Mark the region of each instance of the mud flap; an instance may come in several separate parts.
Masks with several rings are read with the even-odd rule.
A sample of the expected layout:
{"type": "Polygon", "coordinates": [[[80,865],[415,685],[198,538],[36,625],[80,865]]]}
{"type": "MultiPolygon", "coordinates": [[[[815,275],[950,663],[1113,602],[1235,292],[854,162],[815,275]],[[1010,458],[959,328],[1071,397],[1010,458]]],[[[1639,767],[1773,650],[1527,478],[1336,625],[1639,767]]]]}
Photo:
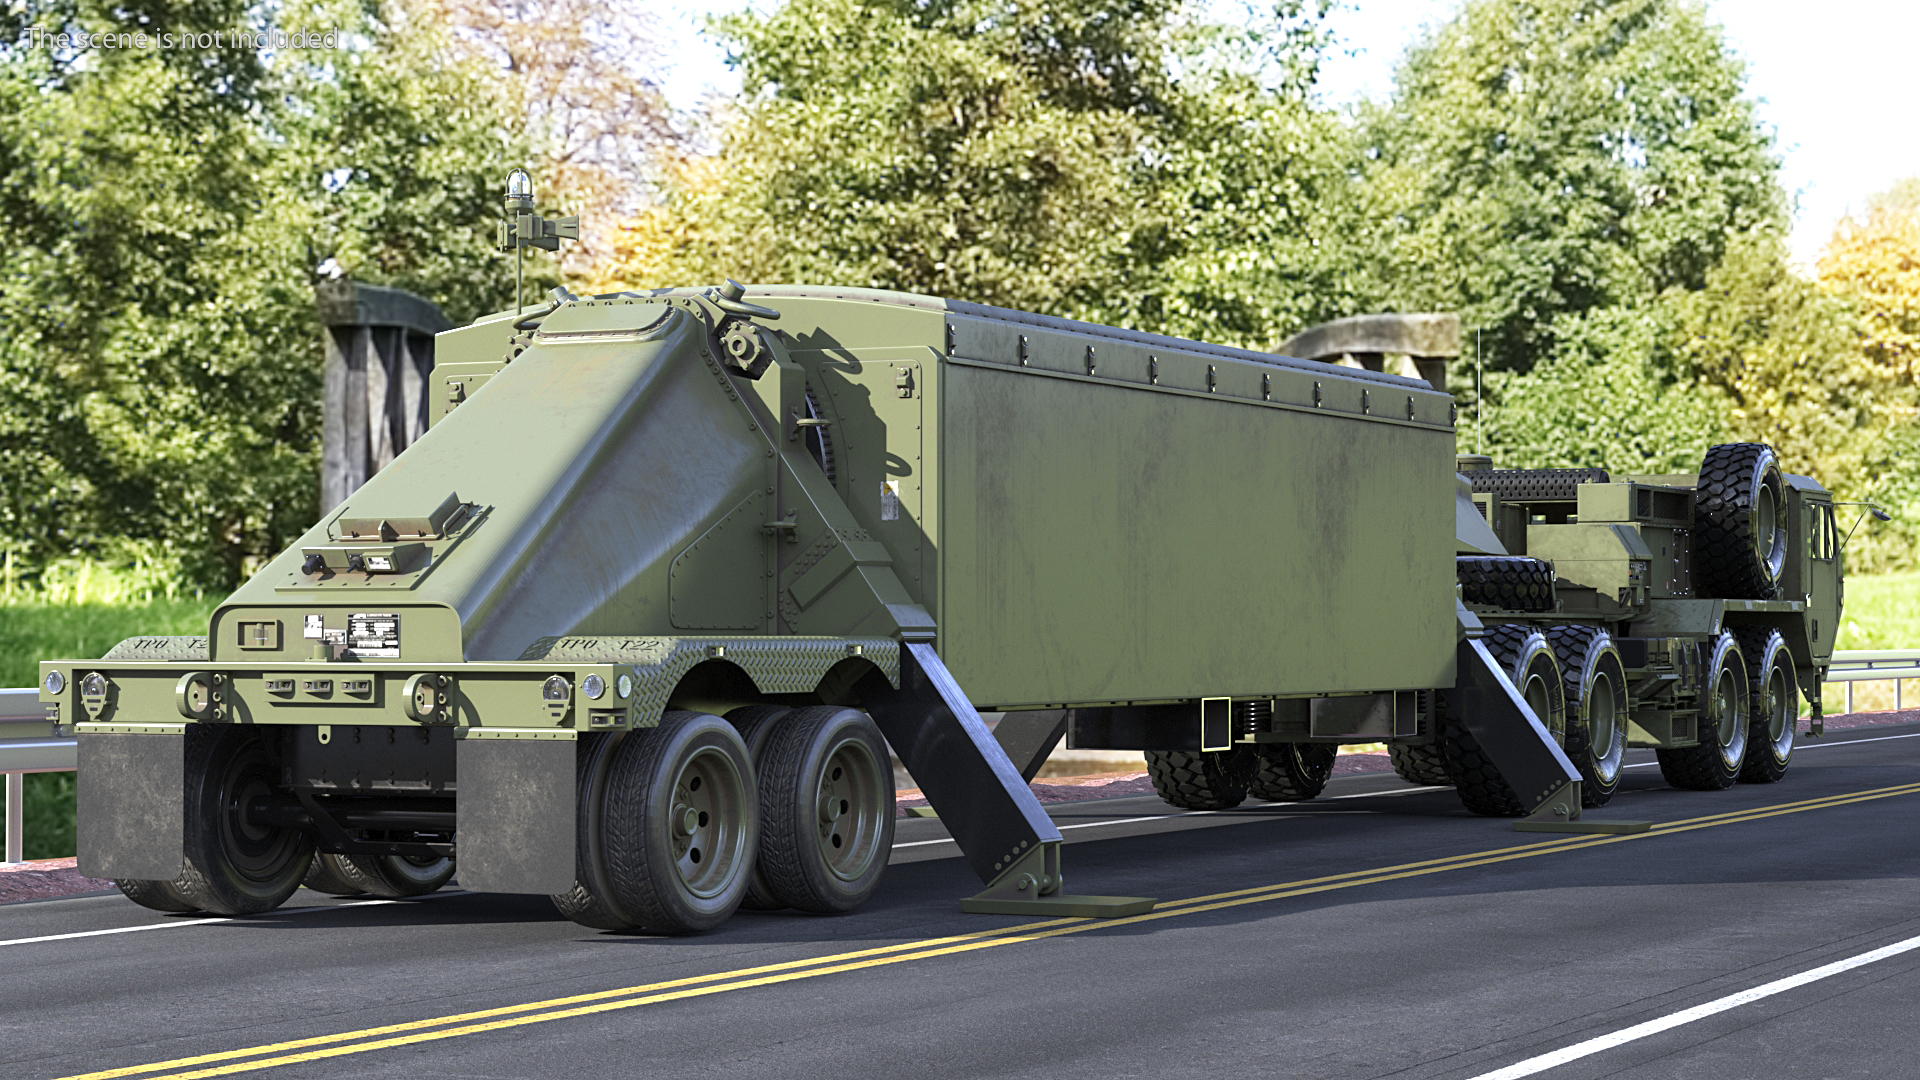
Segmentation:
{"type": "Polygon", "coordinates": [[[185,739],[183,734],[103,734],[83,732],[77,735],[77,840],[79,872],[89,877],[172,881],[182,873],[185,823],[185,739]]]}
{"type": "Polygon", "coordinates": [[[563,894],[575,884],[576,776],[576,745],[572,739],[471,737],[461,739],[457,752],[457,875],[460,886],[471,891],[536,894],[563,894]]]}

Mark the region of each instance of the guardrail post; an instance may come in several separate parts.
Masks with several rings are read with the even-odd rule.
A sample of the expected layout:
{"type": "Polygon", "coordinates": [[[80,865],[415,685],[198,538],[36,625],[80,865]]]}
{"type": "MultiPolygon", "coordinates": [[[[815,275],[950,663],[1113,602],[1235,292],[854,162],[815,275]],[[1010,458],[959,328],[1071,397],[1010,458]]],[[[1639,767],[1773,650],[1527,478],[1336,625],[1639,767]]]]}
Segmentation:
{"type": "Polygon", "coordinates": [[[10,865],[23,862],[24,814],[24,774],[10,771],[6,776],[5,864],[10,865]]]}

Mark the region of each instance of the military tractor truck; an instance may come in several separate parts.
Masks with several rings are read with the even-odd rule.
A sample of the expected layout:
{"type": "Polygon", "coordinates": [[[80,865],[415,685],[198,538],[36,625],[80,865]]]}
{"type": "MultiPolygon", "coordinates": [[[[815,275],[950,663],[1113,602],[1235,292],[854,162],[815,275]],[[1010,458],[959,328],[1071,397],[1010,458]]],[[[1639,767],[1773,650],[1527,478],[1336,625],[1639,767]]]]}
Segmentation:
{"type": "Polygon", "coordinates": [[[1151,899],[1065,892],[1058,833],[1025,783],[1065,731],[1079,744],[1144,748],[1174,801],[1311,795],[1337,743],[1389,739],[1426,764],[1442,759],[1466,795],[1536,828],[1587,829],[1589,727],[1662,740],[1680,755],[1735,716],[1735,771],[1749,688],[1775,669],[1812,677],[1838,595],[1795,547],[1824,496],[1799,482],[1769,481],[1791,552],[1779,580],[1820,598],[1731,600],[1700,549],[1683,573],[1655,560],[1658,531],[1703,533],[1711,491],[1677,478],[1462,494],[1450,397],[1417,380],[927,297],[858,289],[738,286],[554,299],[438,335],[432,428],[216,609],[205,637],[129,639],[102,658],[41,665],[47,720],[79,737],[79,865],[152,909],[239,914],[273,909],[303,883],[335,894],[421,895],[458,876],[467,890],[544,894],[584,926],[677,934],[714,928],[740,907],[849,911],[871,895],[888,860],[895,821],[889,745],[916,778],[984,886],[966,911],[1101,916],[1146,910],[1151,899]],[[1455,584],[1462,536],[1486,568],[1503,585],[1455,584]],[[1807,636],[1787,617],[1811,605],[1807,636]],[[991,732],[975,710],[1007,713],[991,732]]]}

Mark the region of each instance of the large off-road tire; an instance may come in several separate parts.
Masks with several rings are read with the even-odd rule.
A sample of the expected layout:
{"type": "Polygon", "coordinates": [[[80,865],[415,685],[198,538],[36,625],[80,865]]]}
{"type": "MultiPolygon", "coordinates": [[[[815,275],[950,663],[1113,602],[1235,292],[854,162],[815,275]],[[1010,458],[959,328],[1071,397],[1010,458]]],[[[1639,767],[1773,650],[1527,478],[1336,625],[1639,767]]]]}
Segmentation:
{"type": "Polygon", "coordinates": [[[1194,810],[1221,810],[1237,806],[1244,801],[1257,768],[1256,756],[1246,746],[1237,746],[1225,751],[1202,752],[1145,750],[1150,780],[1163,801],[1181,809],[1194,810]]]}
{"type": "Polygon", "coordinates": [[[875,723],[864,713],[850,708],[826,706],[798,709],[775,727],[765,748],[759,780],[761,823],[758,873],[780,905],[817,913],[842,913],[857,909],[872,895],[888,863],[894,830],[893,781],[887,745],[875,723]]]}
{"type": "MultiPolygon", "coordinates": [[[[1557,744],[1565,746],[1567,717],[1564,685],[1557,658],[1544,632],[1528,626],[1508,624],[1492,628],[1483,639],[1484,645],[1557,744]]],[[[1445,693],[1435,695],[1435,721],[1441,734],[1441,746],[1446,766],[1464,806],[1472,812],[1488,816],[1519,816],[1529,809],[1478,743],[1461,718],[1450,715],[1445,693]]]]}
{"type": "Polygon", "coordinates": [[[1745,659],[1732,632],[1722,632],[1716,639],[1702,646],[1705,682],[1699,701],[1697,724],[1698,744],[1692,747],[1656,750],[1656,754],[1663,776],[1673,787],[1696,790],[1722,790],[1735,784],[1743,768],[1748,746],[1750,693],[1745,659]]]}
{"type": "Polygon", "coordinates": [[[1741,443],[1712,446],[1705,455],[1697,487],[1694,517],[1693,577],[1696,594],[1705,597],[1770,600],[1777,598],[1788,551],[1788,514],[1781,471],[1775,451],[1765,444],[1741,443]]]}
{"type": "Polygon", "coordinates": [[[1444,747],[1438,742],[1425,745],[1388,743],[1388,755],[1395,772],[1405,781],[1422,786],[1451,786],[1452,780],[1446,768],[1444,747]]]}
{"type": "Polygon", "coordinates": [[[1547,633],[1562,674],[1567,711],[1563,748],[1582,776],[1582,806],[1590,808],[1606,804],[1617,790],[1624,764],[1629,703],[1624,663],[1606,630],[1584,626],[1558,626],[1547,633]]]}
{"type": "Polygon", "coordinates": [[[1474,813],[1487,816],[1506,817],[1522,815],[1528,810],[1461,720],[1453,716],[1445,693],[1435,695],[1435,721],[1441,734],[1444,757],[1449,776],[1464,807],[1474,813]]]}
{"type": "Polygon", "coordinates": [[[182,876],[171,884],[181,898],[198,909],[221,915],[243,915],[269,911],[281,905],[300,885],[309,868],[315,845],[306,830],[266,825],[251,820],[247,808],[250,801],[273,792],[279,772],[260,729],[251,725],[189,725],[185,755],[185,846],[182,876]]]}
{"type": "Polygon", "coordinates": [[[302,882],[303,887],[321,893],[338,897],[364,895],[364,889],[341,873],[339,866],[342,856],[331,856],[326,853],[316,852],[302,882]]]}
{"type": "MultiPolygon", "coordinates": [[[[726,720],[735,726],[748,749],[749,756],[762,789],[761,800],[763,812],[762,839],[765,835],[764,751],[776,727],[794,711],[788,707],[771,705],[753,705],[734,709],[726,714],[726,720]]],[[[760,860],[756,860],[741,907],[747,910],[777,910],[787,906],[775,896],[760,868],[760,860]]]]}
{"type": "Polygon", "coordinates": [[[1307,801],[1319,796],[1331,776],[1338,750],[1336,744],[1296,743],[1270,743],[1253,746],[1255,769],[1248,790],[1256,798],[1268,801],[1307,801]]]}
{"type": "Polygon", "coordinates": [[[395,855],[345,855],[322,853],[315,857],[315,864],[326,863],[332,876],[348,885],[353,892],[385,899],[396,899],[424,895],[434,892],[451,880],[455,872],[454,860],[446,857],[433,858],[395,855]]]}
{"type": "Polygon", "coordinates": [[[1467,602],[1490,605],[1508,610],[1534,612],[1551,611],[1555,608],[1554,571],[1547,562],[1525,557],[1502,556],[1465,556],[1456,558],[1456,578],[1462,589],[1462,596],[1467,602]]]}
{"type": "Polygon", "coordinates": [[[1794,662],[1782,635],[1777,629],[1759,627],[1738,629],[1734,632],[1747,665],[1750,695],[1748,744],[1739,780],[1746,783],[1774,783],[1785,775],[1793,752],[1801,703],[1794,662]]]}
{"type": "Polygon", "coordinates": [[[680,934],[712,930],[732,915],[744,897],[757,854],[760,819],[755,778],[746,747],[735,728],[718,716],[675,709],[665,714],[656,728],[630,733],[614,750],[607,782],[601,832],[605,870],[614,909],[632,919],[635,928],[655,933],[680,934]]]}
{"type": "Polygon", "coordinates": [[[144,879],[113,879],[114,883],[127,898],[142,906],[159,911],[171,913],[185,913],[199,910],[197,906],[182,896],[171,881],[144,879]]]}
{"type": "Polygon", "coordinates": [[[583,732],[576,741],[576,882],[569,892],[550,897],[558,910],[574,922],[595,929],[620,931],[635,929],[635,922],[616,906],[606,870],[603,833],[609,772],[616,748],[630,734],[623,732],[583,732]]]}

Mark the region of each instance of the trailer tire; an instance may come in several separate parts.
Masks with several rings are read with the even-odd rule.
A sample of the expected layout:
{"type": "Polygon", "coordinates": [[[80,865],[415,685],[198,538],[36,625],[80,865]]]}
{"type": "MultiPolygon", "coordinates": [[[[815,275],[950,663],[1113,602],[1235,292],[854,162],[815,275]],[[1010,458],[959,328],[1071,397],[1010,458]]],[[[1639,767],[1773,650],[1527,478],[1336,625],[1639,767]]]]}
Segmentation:
{"type": "Polygon", "coordinates": [[[1788,550],[1787,507],[1781,470],[1774,449],[1762,443],[1737,443],[1712,446],[1705,454],[1696,490],[1693,569],[1696,592],[1705,597],[1770,600],[1777,598],[1788,550]]]}
{"type": "MultiPolygon", "coordinates": [[[[1490,629],[1483,640],[1490,653],[1557,744],[1565,747],[1567,732],[1565,689],[1558,660],[1546,634],[1530,626],[1509,624],[1490,629]]],[[[1436,713],[1446,767],[1464,806],[1473,813],[1489,816],[1519,816],[1528,809],[1460,718],[1453,716],[1445,693],[1435,694],[1436,713]]]]}
{"type": "MultiPolygon", "coordinates": [[[[764,839],[766,825],[764,814],[767,800],[765,790],[764,750],[776,726],[794,711],[786,706],[754,705],[728,711],[726,718],[739,732],[748,750],[761,790],[760,798],[763,811],[762,834],[764,839]]],[[[760,868],[760,860],[756,860],[741,907],[747,910],[770,911],[785,907],[767,884],[760,868]]]]}
{"type": "Polygon", "coordinates": [[[606,807],[607,780],[614,751],[628,733],[622,732],[585,732],[576,741],[576,882],[569,892],[550,896],[556,908],[570,920],[593,929],[620,931],[635,929],[635,922],[616,906],[606,871],[603,831],[606,807]]]}
{"type": "Polygon", "coordinates": [[[349,880],[340,870],[339,862],[345,857],[317,851],[302,882],[304,888],[336,897],[356,896],[364,893],[365,889],[349,880]]]}
{"type": "Polygon", "coordinates": [[[302,829],[259,825],[251,821],[246,808],[253,797],[273,792],[278,773],[260,729],[250,725],[188,725],[185,768],[185,847],[182,876],[172,884],[182,898],[200,910],[227,916],[261,913],[279,907],[299,887],[310,866],[315,846],[311,835],[302,829]]]}
{"type": "Polygon", "coordinates": [[[1388,743],[1388,756],[1395,772],[1408,783],[1423,786],[1450,786],[1453,780],[1447,770],[1444,747],[1438,743],[1428,745],[1388,743]]]}
{"type": "Polygon", "coordinates": [[[113,879],[113,883],[127,898],[140,905],[156,911],[172,913],[196,912],[199,908],[180,894],[173,881],[146,879],[113,879]]]}
{"type": "Polygon", "coordinates": [[[711,931],[732,915],[744,897],[757,854],[759,815],[755,778],[746,747],[733,725],[711,714],[672,709],[664,715],[656,728],[630,733],[613,751],[601,824],[604,863],[614,910],[631,918],[636,929],[665,935],[711,931]]]}
{"type": "Polygon", "coordinates": [[[1663,775],[1673,787],[1694,790],[1722,790],[1732,786],[1740,776],[1747,756],[1750,721],[1746,664],[1732,632],[1723,631],[1712,643],[1701,646],[1709,654],[1703,667],[1708,674],[1699,701],[1701,707],[1696,721],[1699,743],[1693,747],[1660,749],[1655,752],[1663,775]]]}
{"type": "Polygon", "coordinates": [[[827,706],[799,709],[775,727],[764,749],[764,771],[760,771],[761,839],[757,870],[780,905],[822,914],[850,912],[862,905],[876,889],[890,856],[896,818],[888,746],[869,715],[851,708],[827,706]]]}
{"type": "Polygon", "coordinates": [[[1555,608],[1554,571],[1550,564],[1537,559],[1509,556],[1470,556],[1456,558],[1456,579],[1462,590],[1462,598],[1471,603],[1488,605],[1508,610],[1534,612],[1551,611],[1555,608]]]}
{"type": "Polygon", "coordinates": [[[1581,775],[1582,806],[1592,808],[1606,804],[1617,790],[1622,774],[1626,744],[1627,687],[1624,664],[1607,631],[1587,626],[1557,626],[1547,633],[1564,679],[1565,718],[1563,748],[1581,775]]]}
{"type": "Polygon", "coordinates": [[[1255,770],[1248,789],[1254,797],[1266,801],[1308,801],[1320,795],[1332,773],[1339,746],[1333,744],[1299,743],[1271,743],[1253,746],[1255,770]]]}
{"type": "Polygon", "coordinates": [[[1204,752],[1145,750],[1149,776],[1157,793],[1168,804],[1186,810],[1217,810],[1233,808],[1244,802],[1257,768],[1255,756],[1246,746],[1236,746],[1229,750],[1204,752]]]}
{"type": "Polygon", "coordinates": [[[1787,771],[1795,744],[1800,701],[1794,661],[1779,629],[1756,627],[1734,631],[1747,665],[1750,692],[1749,709],[1750,725],[1745,759],[1738,778],[1743,783],[1777,783],[1787,771]]]}
{"type": "Polygon", "coordinates": [[[1454,717],[1443,693],[1435,695],[1435,707],[1448,774],[1464,807],[1474,814],[1497,817],[1520,816],[1527,809],[1463,722],[1454,717]]]}
{"type": "Polygon", "coordinates": [[[315,857],[316,864],[324,859],[332,863],[333,871],[358,892],[385,899],[397,899],[429,894],[443,887],[455,874],[454,859],[446,857],[431,859],[398,855],[344,855],[322,854],[315,857]]]}

